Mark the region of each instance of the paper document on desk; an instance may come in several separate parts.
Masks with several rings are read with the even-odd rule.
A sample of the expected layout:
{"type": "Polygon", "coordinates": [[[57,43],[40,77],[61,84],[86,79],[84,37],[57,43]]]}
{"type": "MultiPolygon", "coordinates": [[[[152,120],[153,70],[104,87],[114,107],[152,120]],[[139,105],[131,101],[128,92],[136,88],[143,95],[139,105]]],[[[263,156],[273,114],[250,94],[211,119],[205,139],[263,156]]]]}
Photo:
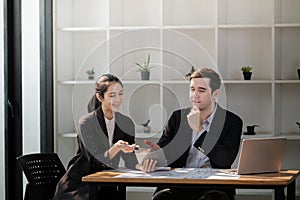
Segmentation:
{"type": "Polygon", "coordinates": [[[168,179],[175,178],[185,178],[188,172],[187,171],[183,172],[181,171],[171,170],[163,171],[165,170],[159,171],[154,171],[147,173],[137,170],[126,170],[128,171],[123,171],[125,172],[119,175],[113,177],[116,178],[170,178],[168,179]]]}
{"type": "Polygon", "coordinates": [[[139,149],[134,151],[137,158],[139,164],[142,165],[144,161],[144,160],[148,159],[152,159],[157,161],[156,167],[158,168],[156,169],[165,169],[164,167],[168,166],[167,165],[167,161],[165,157],[165,155],[162,149],[152,148],[139,148],[139,149]]]}
{"type": "Polygon", "coordinates": [[[239,175],[226,173],[225,170],[212,168],[194,168],[194,170],[190,172],[188,176],[185,178],[198,179],[233,179],[237,179],[240,177],[239,175]]]}
{"type": "Polygon", "coordinates": [[[176,168],[176,169],[168,171],[154,171],[149,173],[145,173],[141,171],[137,170],[126,170],[121,174],[114,177],[117,178],[166,178],[170,179],[174,178],[187,179],[230,179],[232,180],[237,179],[240,177],[239,175],[229,174],[224,173],[224,171],[220,169],[206,168],[176,168]]]}

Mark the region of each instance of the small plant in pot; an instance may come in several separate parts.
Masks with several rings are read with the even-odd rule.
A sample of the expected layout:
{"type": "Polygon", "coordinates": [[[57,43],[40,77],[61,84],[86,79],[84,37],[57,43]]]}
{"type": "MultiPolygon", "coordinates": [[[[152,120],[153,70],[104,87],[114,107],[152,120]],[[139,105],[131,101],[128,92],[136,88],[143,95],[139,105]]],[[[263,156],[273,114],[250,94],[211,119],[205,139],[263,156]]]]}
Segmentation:
{"type": "Polygon", "coordinates": [[[148,120],[144,123],[142,123],[144,133],[150,133],[151,129],[150,125],[149,127],[150,120],[148,120]]]}
{"type": "Polygon", "coordinates": [[[93,80],[95,76],[95,73],[94,68],[90,68],[92,69],[88,69],[86,72],[88,76],[88,79],[93,80]]]}
{"type": "Polygon", "coordinates": [[[259,127],[259,125],[248,125],[247,128],[247,132],[244,132],[244,135],[255,135],[256,134],[255,131],[255,127],[259,127]]]}
{"type": "Polygon", "coordinates": [[[150,76],[150,72],[151,70],[154,66],[150,66],[150,54],[148,54],[147,59],[144,64],[136,63],[137,67],[138,65],[138,69],[137,71],[141,72],[141,79],[144,80],[149,80],[150,76]]]}
{"type": "Polygon", "coordinates": [[[189,80],[191,75],[192,75],[193,72],[195,72],[195,70],[194,66],[192,66],[190,72],[185,75],[188,79],[189,80]]]}
{"type": "Polygon", "coordinates": [[[251,80],[252,70],[253,68],[247,65],[245,67],[244,65],[241,69],[242,73],[243,71],[244,80],[251,80]]]}

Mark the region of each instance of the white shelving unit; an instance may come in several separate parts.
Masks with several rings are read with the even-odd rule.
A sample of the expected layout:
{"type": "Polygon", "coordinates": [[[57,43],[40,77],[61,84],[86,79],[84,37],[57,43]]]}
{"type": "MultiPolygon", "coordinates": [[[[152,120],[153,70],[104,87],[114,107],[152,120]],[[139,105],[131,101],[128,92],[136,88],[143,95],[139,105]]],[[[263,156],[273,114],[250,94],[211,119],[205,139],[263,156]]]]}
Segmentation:
{"type": "Polygon", "coordinates": [[[296,122],[300,120],[300,84],[296,69],[300,67],[300,2],[291,0],[242,0],[238,1],[230,0],[219,1],[215,0],[125,0],[62,0],[54,2],[55,14],[55,42],[55,120],[57,144],[56,148],[65,163],[70,159],[70,153],[76,153],[75,127],[79,117],[87,112],[86,103],[93,93],[95,80],[87,80],[86,69],[95,68],[96,77],[106,72],[112,72],[123,80],[125,91],[125,100],[121,111],[130,116],[136,124],[137,137],[142,139],[146,137],[158,137],[171,112],[180,107],[189,106],[188,93],[188,82],[185,77],[193,65],[197,67],[206,66],[215,68],[222,75],[223,83],[222,94],[219,100],[221,104],[241,116],[245,125],[259,124],[256,136],[286,136],[292,140],[300,140],[296,122]],[[140,81],[140,75],[136,71],[135,62],[143,63],[149,52],[151,56],[151,63],[156,66],[152,69],[150,81],[140,81]],[[252,80],[244,82],[240,69],[244,64],[254,67],[252,80]],[[140,124],[150,118],[152,130],[151,134],[143,134],[140,124]]]}

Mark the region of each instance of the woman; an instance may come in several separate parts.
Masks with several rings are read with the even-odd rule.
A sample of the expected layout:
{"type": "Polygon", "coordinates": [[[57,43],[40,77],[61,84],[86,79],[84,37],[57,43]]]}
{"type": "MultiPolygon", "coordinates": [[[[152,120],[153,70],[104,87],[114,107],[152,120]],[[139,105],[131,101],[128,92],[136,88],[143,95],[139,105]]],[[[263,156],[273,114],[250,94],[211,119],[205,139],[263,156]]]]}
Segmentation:
{"type": "MultiPolygon", "coordinates": [[[[67,171],[57,185],[56,192],[54,198],[58,200],[74,199],[79,200],[84,199],[88,199],[88,185],[81,181],[82,177],[89,174],[106,169],[117,168],[121,157],[122,157],[127,168],[135,168],[137,163],[136,157],[133,152],[135,145],[135,132],[134,124],[130,118],[118,112],[123,101],[123,86],[121,81],[116,76],[109,74],[105,74],[98,79],[96,83],[96,91],[94,96],[95,100],[94,111],[81,117],[79,120],[78,129],[78,150],[77,154],[69,163],[67,171]]],[[[117,199],[117,194],[118,188],[114,187],[102,187],[98,189],[98,196],[108,195],[113,199],[117,199]]]]}

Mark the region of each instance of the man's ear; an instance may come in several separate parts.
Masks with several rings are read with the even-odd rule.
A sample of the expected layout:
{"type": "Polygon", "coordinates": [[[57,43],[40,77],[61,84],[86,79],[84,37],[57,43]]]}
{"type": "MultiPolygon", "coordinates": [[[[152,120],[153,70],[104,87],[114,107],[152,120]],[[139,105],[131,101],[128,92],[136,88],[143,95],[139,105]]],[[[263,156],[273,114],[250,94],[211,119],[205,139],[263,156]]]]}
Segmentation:
{"type": "Polygon", "coordinates": [[[98,101],[102,102],[103,100],[103,99],[99,93],[97,93],[95,94],[97,99],[98,99],[98,101]]]}
{"type": "Polygon", "coordinates": [[[212,97],[212,98],[215,102],[219,94],[220,90],[218,89],[217,89],[213,92],[212,97]]]}

